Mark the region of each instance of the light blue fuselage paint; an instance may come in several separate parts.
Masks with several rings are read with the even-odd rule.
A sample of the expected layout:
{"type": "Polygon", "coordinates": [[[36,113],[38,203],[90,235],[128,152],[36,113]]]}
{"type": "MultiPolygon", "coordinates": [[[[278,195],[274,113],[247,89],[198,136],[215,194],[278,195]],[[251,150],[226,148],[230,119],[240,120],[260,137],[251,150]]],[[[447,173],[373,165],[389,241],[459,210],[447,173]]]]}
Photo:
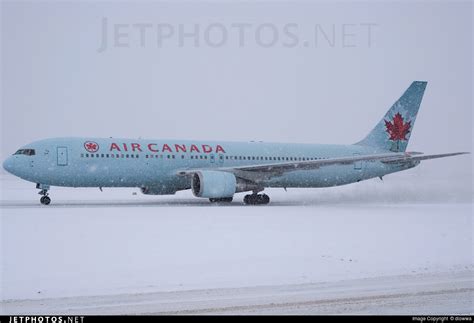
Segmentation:
{"type": "Polygon", "coordinates": [[[375,127],[364,139],[353,145],[327,145],[248,142],[201,142],[177,140],[148,140],[85,138],[56,138],[37,141],[25,146],[4,162],[3,167],[14,175],[37,184],[41,190],[43,204],[49,204],[50,200],[46,195],[50,186],[87,187],[141,187],[144,194],[173,194],[177,191],[192,188],[195,196],[230,202],[234,192],[253,191],[253,196],[244,198],[244,203],[265,204],[269,202],[268,196],[255,194],[267,187],[329,187],[347,184],[382,176],[414,167],[419,164],[419,159],[402,158],[397,161],[381,160],[378,155],[396,154],[404,156],[427,84],[423,81],[414,81],[403,94],[391,107],[375,127]],[[316,160],[309,168],[298,169],[298,167],[316,160]],[[222,172],[233,172],[233,176],[222,172]],[[320,159],[330,159],[325,163],[320,159]]]}
{"type": "MultiPolygon", "coordinates": [[[[232,167],[248,165],[277,164],[299,161],[384,153],[392,151],[374,147],[358,145],[334,145],[245,142],[205,142],[174,140],[145,140],[86,138],[53,138],[33,142],[20,149],[34,149],[35,155],[16,154],[9,157],[4,163],[4,168],[22,179],[36,183],[53,186],[80,187],[145,187],[152,188],[161,194],[172,194],[177,191],[190,188],[190,178],[176,174],[180,171],[191,169],[210,170],[225,167],[232,167]],[[98,151],[90,153],[85,147],[85,143],[97,143],[98,151]],[[176,153],[175,144],[186,148],[186,153],[181,150],[176,153]],[[210,148],[213,152],[203,152],[202,145],[210,148]],[[172,150],[160,151],[165,144],[172,150]],[[192,145],[198,148],[199,152],[189,150],[192,145]],[[215,152],[218,145],[222,148],[215,152]],[[128,150],[124,150],[124,143],[128,150]],[[152,151],[149,150],[150,143],[152,151]]],[[[389,164],[378,161],[365,161],[347,165],[326,166],[315,170],[300,170],[290,171],[260,184],[265,187],[326,187],[342,185],[382,176],[411,168],[419,164],[419,162],[396,164],[389,164]]]]}

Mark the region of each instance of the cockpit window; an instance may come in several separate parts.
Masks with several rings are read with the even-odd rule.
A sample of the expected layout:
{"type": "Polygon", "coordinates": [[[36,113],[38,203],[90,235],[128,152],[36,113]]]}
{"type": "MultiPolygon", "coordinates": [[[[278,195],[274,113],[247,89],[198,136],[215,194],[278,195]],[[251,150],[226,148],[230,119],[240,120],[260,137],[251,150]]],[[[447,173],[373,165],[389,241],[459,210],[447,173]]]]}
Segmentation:
{"type": "Polygon", "coordinates": [[[35,150],[33,149],[20,149],[13,155],[26,155],[30,156],[35,155],[35,150]]]}

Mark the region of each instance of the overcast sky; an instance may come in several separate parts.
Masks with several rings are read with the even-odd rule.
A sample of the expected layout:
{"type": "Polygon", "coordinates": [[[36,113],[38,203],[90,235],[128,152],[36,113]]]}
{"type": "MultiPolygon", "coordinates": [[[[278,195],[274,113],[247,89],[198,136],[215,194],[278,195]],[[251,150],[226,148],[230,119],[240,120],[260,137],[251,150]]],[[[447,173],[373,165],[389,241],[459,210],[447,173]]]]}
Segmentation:
{"type": "MultiPolygon", "coordinates": [[[[2,73],[2,159],[26,143],[45,137],[76,136],[208,139],[240,141],[257,140],[278,142],[331,143],[354,143],[366,135],[413,80],[425,80],[429,82],[408,150],[430,152],[472,151],[472,78],[473,64],[472,3],[441,2],[341,3],[278,2],[242,3],[114,3],[88,1],[83,3],[60,2],[36,3],[2,2],[2,73]]],[[[472,158],[448,160],[432,167],[435,171],[441,164],[468,174],[472,166],[472,158]]]]}

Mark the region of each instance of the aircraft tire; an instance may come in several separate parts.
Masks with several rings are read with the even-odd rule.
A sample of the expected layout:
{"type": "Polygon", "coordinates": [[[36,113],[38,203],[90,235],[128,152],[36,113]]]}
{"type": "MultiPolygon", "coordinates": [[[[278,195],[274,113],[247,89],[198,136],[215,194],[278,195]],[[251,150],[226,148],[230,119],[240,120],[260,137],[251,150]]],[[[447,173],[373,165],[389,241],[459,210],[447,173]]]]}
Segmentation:
{"type": "Polygon", "coordinates": [[[229,203],[233,201],[233,197],[227,197],[225,198],[209,198],[209,201],[212,203],[229,203]]]}
{"type": "Polygon", "coordinates": [[[40,203],[44,205],[49,205],[51,202],[51,198],[47,196],[44,196],[40,198],[40,203]]]}
{"type": "Polygon", "coordinates": [[[244,204],[251,205],[264,205],[269,203],[270,201],[270,199],[268,195],[264,194],[249,194],[244,197],[244,204]]]}

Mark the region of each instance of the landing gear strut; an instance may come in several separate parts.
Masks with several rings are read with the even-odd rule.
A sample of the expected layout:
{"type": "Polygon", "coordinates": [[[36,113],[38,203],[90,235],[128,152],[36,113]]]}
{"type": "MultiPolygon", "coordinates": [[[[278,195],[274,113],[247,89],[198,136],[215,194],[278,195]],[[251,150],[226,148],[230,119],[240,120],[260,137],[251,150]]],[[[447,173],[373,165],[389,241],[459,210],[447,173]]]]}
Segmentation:
{"type": "Polygon", "coordinates": [[[270,199],[268,195],[264,194],[259,194],[253,193],[255,194],[250,194],[245,196],[244,199],[244,203],[248,205],[261,205],[268,204],[270,201],[270,199]]]}
{"type": "Polygon", "coordinates": [[[40,203],[44,205],[49,205],[51,202],[51,198],[47,195],[49,195],[48,192],[49,186],[38,184],[37,184],[36,188],[41,189],[41,191],[37,193],[43,196],[40,199],[40,203]]]}

